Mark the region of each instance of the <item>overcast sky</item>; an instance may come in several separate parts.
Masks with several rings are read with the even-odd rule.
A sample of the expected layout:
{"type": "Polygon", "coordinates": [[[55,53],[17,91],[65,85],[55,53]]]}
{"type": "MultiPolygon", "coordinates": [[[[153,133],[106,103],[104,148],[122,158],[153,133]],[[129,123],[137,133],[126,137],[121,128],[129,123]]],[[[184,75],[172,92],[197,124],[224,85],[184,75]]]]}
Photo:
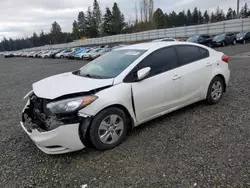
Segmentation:
{"type": "MultiPolygon", "coordinates": [[[[53,21],[57,21],[61,26],[63,31],[71,32],[72,28],[72,23],[74,19],[76,19],[79,11],[83,11],[86,12],[88,6],[92,6],[93,0],[0,0],[0,41],[4,36],[7,38],[12,37],[13,39],[22,37],[31,36],[33,31],[40,33],[42,29],[47,33],[50,29],[53,21]]],[[[193,9],[195,6],[202,10],[209,9],[210,11],[215,9],[218,5],[226,12],[230,6],[231,7],[236,10],[236,0],[154,0],[155,4],[155,9],[159,7],[165,12],[169,12],[174,11],[178,12],[182,10],[193,9]]],[[[140,0],[116,0],[122,12],[125,16],[126,20],[134,20],[134,12],[135,2],[140,0]]],[[[114,0],[98,0],[103,13],[106,6],[112,7],[114,0]]],[[[243,7],[243,1],[241,5],[243,7]]]]}

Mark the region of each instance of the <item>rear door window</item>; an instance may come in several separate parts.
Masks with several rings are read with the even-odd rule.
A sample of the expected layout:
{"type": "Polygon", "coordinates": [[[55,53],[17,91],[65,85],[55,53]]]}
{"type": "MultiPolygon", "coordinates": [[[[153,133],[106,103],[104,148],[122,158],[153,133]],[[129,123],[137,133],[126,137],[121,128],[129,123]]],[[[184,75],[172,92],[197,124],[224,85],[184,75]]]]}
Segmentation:
{"type": "Polygon", "coordinates": [[[187,45],[178,45],[177,47],[177,51],[179,59],[179,62],[181,66],[186,65],[193,62],[197,61],[201,59],[201,54],[199,48],[195,46],[187,45]]]}

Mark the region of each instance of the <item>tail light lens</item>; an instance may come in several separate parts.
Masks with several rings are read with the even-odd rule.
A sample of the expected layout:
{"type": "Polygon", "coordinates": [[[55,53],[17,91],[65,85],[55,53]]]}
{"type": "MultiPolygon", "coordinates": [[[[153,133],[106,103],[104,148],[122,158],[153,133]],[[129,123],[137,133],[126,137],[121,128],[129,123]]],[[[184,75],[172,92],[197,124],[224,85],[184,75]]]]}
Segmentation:
{"type": "Polygon", "coordinates": [[[223,61],[227,63],[229,62],[229,60],[228,56],[224,55],[223,55],[221,59],[223,61]]]}

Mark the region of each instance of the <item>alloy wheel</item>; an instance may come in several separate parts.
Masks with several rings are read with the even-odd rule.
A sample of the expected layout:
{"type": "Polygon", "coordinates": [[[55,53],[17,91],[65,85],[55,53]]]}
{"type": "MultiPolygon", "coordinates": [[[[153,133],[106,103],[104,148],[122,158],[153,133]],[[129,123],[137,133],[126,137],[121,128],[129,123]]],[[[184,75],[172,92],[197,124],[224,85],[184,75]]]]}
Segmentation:
{"type": "Polygon", "coordinates": [[[124,130],[124,123],[121,117],[117,115],[110,115],[103,119],[99,127],[98,132],[99,139],[100,139],[102,143],[107,144],[112,144],[116,142],[121,136],[124,130]]]}
{"type": "Polygon", "coordinates": [[[219,100],[222,95],[223,89],[222,83],[219,81],[215,81],[217,82],[214,82],[212,86],[211,95],[214,101],[215,99],[215,101],[219,100]]]}

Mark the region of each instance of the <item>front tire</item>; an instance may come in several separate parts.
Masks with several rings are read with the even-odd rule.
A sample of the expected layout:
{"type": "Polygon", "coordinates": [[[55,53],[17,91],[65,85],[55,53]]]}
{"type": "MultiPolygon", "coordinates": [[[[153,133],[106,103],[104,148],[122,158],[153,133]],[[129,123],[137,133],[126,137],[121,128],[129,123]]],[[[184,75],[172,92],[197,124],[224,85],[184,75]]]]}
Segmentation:
{"type": "Polygon", "coordinates": [[[222,47],[223,47],[227,46],[225,45],[225,41],[222,42],[222,47]]]}
{"type": "Polygon", "coordinates": [[[242,44],[246,44],[246,40],[244,40],[243,39],[242,44]]]}
{"type": "Polygon", "coordinates": [[[211,81],[208,89],[207,96],[206,101],[207,99],[208,104],[212,105],[218,103],[221,99],[223,95],[223,93],[225,86],[223,81],[220,77],[216,76],[217,77],[214,77],[212,81],[211,81]]]}
{"type": "Polygon", "coordinates": [[[113,108],[109,108],[105,109],[95,116],[90,126],[89,135],[90,140],[95,147],[100,150],[108,150],[113,148],[120,144],[126,137],[127,135],[127,130],[129,121],[128,118],[124,112],[124,111],[118,108],[112,107],[113,108]]]}
{"type": "Polygon", "coordinates": [[[235,44],[237,43],[235,39],[233,41],[233,45],[237,45],[235,44]]]}

